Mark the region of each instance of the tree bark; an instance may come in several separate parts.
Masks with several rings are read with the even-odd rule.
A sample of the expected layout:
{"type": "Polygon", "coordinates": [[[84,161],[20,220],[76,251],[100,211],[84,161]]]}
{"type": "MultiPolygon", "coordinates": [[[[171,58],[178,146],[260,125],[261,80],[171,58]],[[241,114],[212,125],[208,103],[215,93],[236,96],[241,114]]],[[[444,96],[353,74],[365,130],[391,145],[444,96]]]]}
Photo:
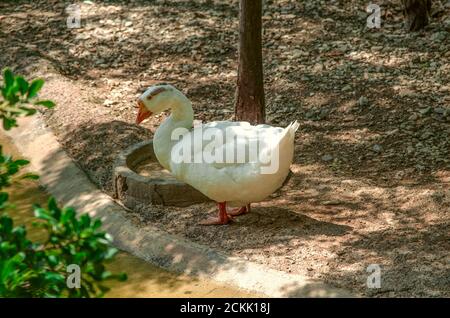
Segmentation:
{"type": "Polygon", "coordinates": [[[265,123],[265,103],[263,81],[262,50],[262,0],[240,0],[240,18],[239,41],[239,62],[235,104],[235,114],[236,120],[248,121],[252,124],[265,123]]]}
{"type": "Polygon", "coordinates": [[[407,28],[411,31],[417,31],[425,27],[429,22],[429,18],[431,11],[431,0],[402,0],[403,9],[407,28]]]}

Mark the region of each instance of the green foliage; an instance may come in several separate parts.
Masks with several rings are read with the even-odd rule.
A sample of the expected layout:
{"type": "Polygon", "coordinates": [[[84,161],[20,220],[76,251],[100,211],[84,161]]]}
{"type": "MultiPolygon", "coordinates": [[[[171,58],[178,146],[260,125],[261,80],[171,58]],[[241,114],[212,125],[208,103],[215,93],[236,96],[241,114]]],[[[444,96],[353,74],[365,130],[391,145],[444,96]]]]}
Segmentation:
{"type": "Polygon", "coordinates": [[[15,76],[10,69],[6,68],[3,72],[3,84],[0,88],[3,100],[0,104],[0,117],[3,121],[3,127],[6,131],[17,126],[16,118],[22,116],[30,116],[36,113],[37,109],[37,106],[42,106],[47,108],[51,108],[55,105],[52,101],[46,100],[36,100],[37,94],[44,85],[44,81],[41,79],[34,80],[30,83],[20,76],[15,76]]]}
{"type": "MultiPolygon", "coordinates": [[[[86,213],[78,217],[74,209],[68,207],[60,209],[53,198],[49,199],[47,208],[34,205],[34,214],[38,221],[32,225],[43,229],[46,234],[46,240],[42,242],[33,242],[27,238],[27,232],[24,226],[14,226],[13,219],[6,214],[6,210],[15,208],[9,201],[8,192],[0,192],[0,219],[0,297],[101,297],[109,289],[101,283],[109,279],[126,280],[126,274],[115,275],[107,271],[104,264],[114,258],[117,250],[111,246],[111,239],[108,234],[100,230],[101,223],[100,219],[93,219],[86,213]],[[80,267],[80,288],[70,288],[67,283],[68,271],[68,266],[74,264],[80,267]]],[[[0,102],[0,115],[3,120],[3,127],[7,130],[17,126],[16,117],[33,115],[36,111],[35,106],[53,107],[54,103],[50,101],[36,101],[35,97],[44,84],[44,80],[35,80],[29,83],[20,76],[14,76],[10,70],[6,69],[3,74],[3,86],[0,86],[3,98],[0,102]]],[[[29,161],[21,159],[14,160],[11,156],[4,155],[0,145],[0,191],[23,179],[38,179],[36,175],[29,173],[21,173],[20,169],[27,165],[29,161]]]]}
{"type": "Polygon", "coordinates": [[[50,197],[47,209],[35,205],[34,213],[38,220],[34,225],[45,230],[47,239],[42,243],[35,243],[26,238],[26,229],[22,226],[14,227],[12,219],[6,215],[0,216],[0,297],[81,297],[102,296],[109,289],[101,282],[110,279],[126,280],[126,274],[115,275],[106,270],[104,263],[113,259],[118,250],[111,246],[111,239],[107,233],[100,231],[101,221],[97,219],[92,219],[87,213],[77,217],[74,208],[59,208],[54,199],[50,197]],[[80,267],[81,277],[80,288],[69,288],[67,282],[67,269],[70,264],[75,264],[80,267]]]}
{"type": "Polygon", "coordinates": [[[21,179],[38,179],[38,176],[30,173],[24,173],[17,176],[16,175],[24,165],[25,167],[30,161],[22,159],[14,160],[10,155],[4,155],[0,144],[0,191],[4,187],[10,186],[12,182],[17,181],[21,179]]]}

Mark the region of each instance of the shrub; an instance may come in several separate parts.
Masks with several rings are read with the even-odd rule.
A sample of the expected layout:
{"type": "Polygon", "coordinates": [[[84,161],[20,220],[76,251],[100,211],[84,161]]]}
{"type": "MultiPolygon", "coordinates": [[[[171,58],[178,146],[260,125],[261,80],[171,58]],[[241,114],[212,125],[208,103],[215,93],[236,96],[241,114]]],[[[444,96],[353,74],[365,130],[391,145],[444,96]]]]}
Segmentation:
{"type": "MultiPolygon", "coordinates": [[[[77,217],[76,211],[71,207],[59,208],[53,197],[49,199],[47,208],[34,205],[34,215],[38,220],[32,225],[43,229],[46,234],[45,242],[33,242],[27,238],[27,232],[24,226],[14,226],[13,220],[6,212],[15,206],[9,202],[9,196],[3,189],[23,179],[38,179],[36,175],[29,173],[21,173],[21,169],[29,163],[27,160],[19,159],[14,160],[11,156],[4,155],[0,145],[0,297],[100,297],[109,289],[101,283],[108,279],[126,280],[126,274],[115,275],[107,271],[104,264],[114,258],[118,250],[111,246],[111,239],[108,234],[100,230],[101,223],[100,219],[93,219],[87,214],[83,214],[77,217]],[[70,288],[67,282],[68,267],[73,264],[78,266],[81,274],[79,288],[70,288]]],[[[8,130],[17,126],[16,118],[22,116],[29,116],[35,114],[38,106],[52,108],[55,104],[51,101],[37,99],[37,94],[45,82],[41,79],[35,80],[30,83],[20,76],[16,76],[7,68],[3,73],[3,84],[0,88],[3,97],[0,101],[0,116],[3,122],[3,129],[8,130]]]]}

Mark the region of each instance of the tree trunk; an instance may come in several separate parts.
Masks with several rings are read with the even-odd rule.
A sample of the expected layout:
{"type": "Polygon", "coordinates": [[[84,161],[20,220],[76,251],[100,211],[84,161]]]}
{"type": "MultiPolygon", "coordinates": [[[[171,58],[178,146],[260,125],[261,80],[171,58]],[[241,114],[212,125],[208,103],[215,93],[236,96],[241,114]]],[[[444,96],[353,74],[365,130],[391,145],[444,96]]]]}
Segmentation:
{"type": "Polygon", "coordinates": [[[263,81],[262,50],[262,0],[240,0],[240,18],[239,41],[239,62],[235,106],[235,114],[236,120],[248,121],[252,124],[261,123],[265,123],[265,103],[263,81]]]}
{"type": "Polygon", "coordinates": [[[431,0],[402,0],[403,7],[406,24],[407,28],[411,31],[417,31],[425,27],[429,22],[429,18],[431,11],[431,0]]]}

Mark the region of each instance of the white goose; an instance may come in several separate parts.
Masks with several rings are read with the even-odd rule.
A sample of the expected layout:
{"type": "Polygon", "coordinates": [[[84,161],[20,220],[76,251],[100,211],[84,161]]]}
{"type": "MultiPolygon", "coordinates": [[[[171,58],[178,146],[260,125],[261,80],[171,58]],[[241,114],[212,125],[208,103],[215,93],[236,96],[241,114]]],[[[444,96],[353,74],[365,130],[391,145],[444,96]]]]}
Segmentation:
{"type": "Polygon", "coordinates": [[[139,111],[136,120],[137,125],[153,114],[158,114],[170,108],[171,114],[160,126],[155,132],[153,142],[155,155],[162,166],[170,171],[177,179],[190,185],[211,199],[217,202],[219,211],[218,216],[207,219],[200,223],[205,225],[218,224],[226,224],[236,216],[250,211],[250,203],[261,201],[278,189],[286,178],[293,158],[295,133],[299,125],[296,121],[285,128],[274,127],[267,125],[261,125],[253,126],[246,122],[217,121],[193,127],[194,114],[191,103],[187,97],[173,86],[164,84],[152,86],[140,96],[138,102],[139,111]],[[227,211],[226,204],[239,208],[232,211],[227,211]],[[250,155],[250,149],[255,149],[256,158],[250,155]],[[245,154],[242,158],[238,155],[242,149],[245,149],[245,154]],[[234,137],[221,139],[231,132],[234,137]],[[173,137],[181,135],[181,140],[173,137]],[[213,157],[218,153],[220,157],[213,157]]]}

